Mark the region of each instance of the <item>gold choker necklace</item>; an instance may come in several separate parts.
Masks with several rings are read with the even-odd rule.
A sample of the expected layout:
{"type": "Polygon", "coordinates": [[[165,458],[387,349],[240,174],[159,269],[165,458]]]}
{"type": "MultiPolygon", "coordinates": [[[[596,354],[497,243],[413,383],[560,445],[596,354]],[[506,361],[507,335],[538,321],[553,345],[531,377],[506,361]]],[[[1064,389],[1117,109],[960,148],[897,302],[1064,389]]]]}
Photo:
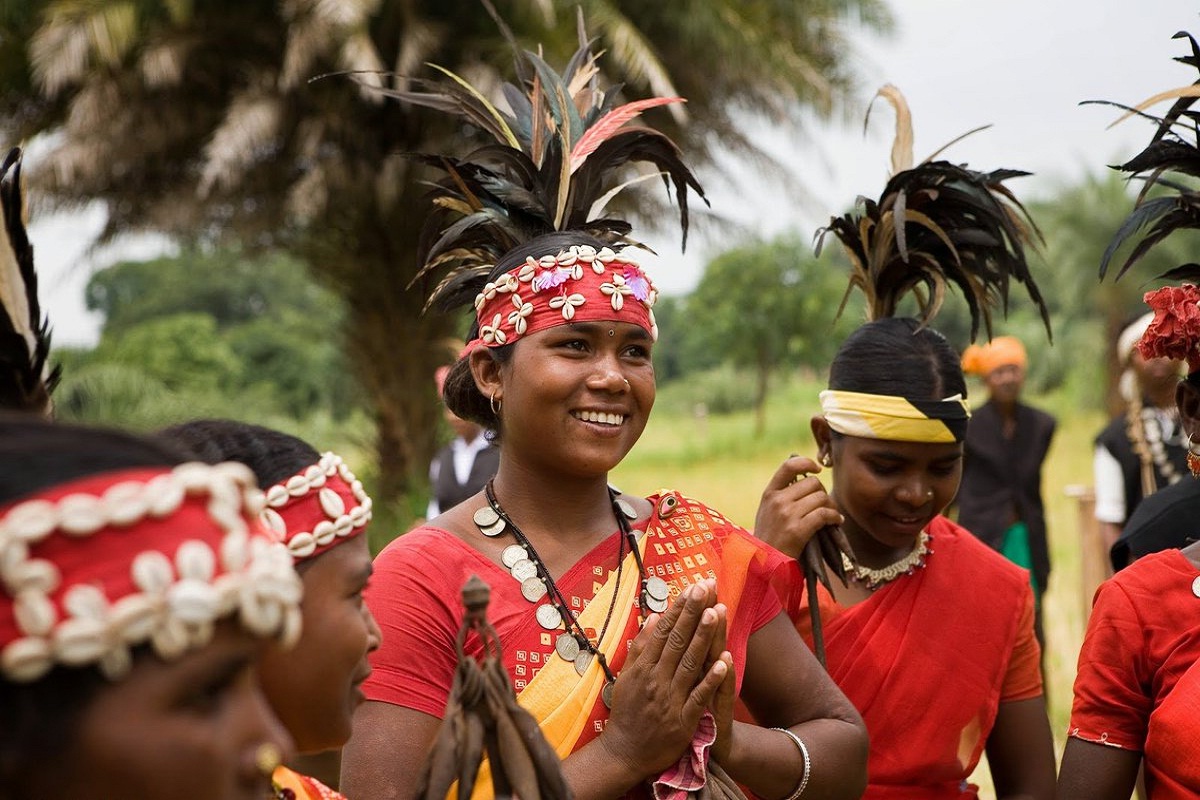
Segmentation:
{"type": "Polygon", "coordinates": [[[913,550],[905,557],[881,569],[873,569],[853,563],[845,553],[841,554],[844,569],[849,577],[856,582],[863,584],[870,592],[882,585],[892,581],[903,575],[911,574],[914,570],[925,566],[925,556],[933,552],[927,547],[932,537],[927,532],[922,531],[913,550]]]}

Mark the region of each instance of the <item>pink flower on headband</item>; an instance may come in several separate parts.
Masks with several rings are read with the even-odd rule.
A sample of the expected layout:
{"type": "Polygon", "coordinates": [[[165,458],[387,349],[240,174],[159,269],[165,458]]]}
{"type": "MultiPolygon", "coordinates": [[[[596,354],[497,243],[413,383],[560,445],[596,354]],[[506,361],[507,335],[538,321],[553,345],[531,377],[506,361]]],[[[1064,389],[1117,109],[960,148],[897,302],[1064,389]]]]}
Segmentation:
{"type": "Polygon", "coordinates": [[[649,298],[652,288],[652,286],[648,278],[642,270],[636,266],[632,265],[626,265],[623,269],[623,277],[626,284],[630,289],[633,297],[639,301],[644,302],[649,298]]]}
{"type": "Polygon", "coordinates": [[[1144,300],[1154,312],[1154,317],[1146,332],[1136,346],[1144,359],[1164,357],[1176,360],[1187,360],[1189,372],[1200,369],[1200,352],[1196,349],[1200,342],[1200,289],[1190,283],[1179,286],[1169,286],[1144,294],[1144,300]]]}
{"type": "Polygon", "coordinates": [[[534,292],[539,292],[550,288],[554,288],[559,286],[574,276],[574,269],[566,266],[542,271],[533,278],[532,285],[534,292]]]}

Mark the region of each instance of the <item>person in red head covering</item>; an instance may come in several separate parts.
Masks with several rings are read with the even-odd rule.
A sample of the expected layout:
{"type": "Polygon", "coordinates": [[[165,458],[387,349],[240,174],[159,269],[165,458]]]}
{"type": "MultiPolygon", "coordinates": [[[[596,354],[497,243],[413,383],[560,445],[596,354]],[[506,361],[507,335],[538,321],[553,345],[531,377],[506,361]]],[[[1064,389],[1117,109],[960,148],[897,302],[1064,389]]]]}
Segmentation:
{"type": "Polygon", "coordinates": [[[158,443],[121,433],[40,422],[23,415],[0,421],[0,520],[0,797],[69,800],[77,798],[252,800],[269,796],[271,774],[292,749],[292,741],[270,709],[256,677],[255,665],[267,641],[293,644],[299,635],[301,586],[286,550],[257,518],[263,497],[244,465],[184,463],[184,457],[158,443]]]}

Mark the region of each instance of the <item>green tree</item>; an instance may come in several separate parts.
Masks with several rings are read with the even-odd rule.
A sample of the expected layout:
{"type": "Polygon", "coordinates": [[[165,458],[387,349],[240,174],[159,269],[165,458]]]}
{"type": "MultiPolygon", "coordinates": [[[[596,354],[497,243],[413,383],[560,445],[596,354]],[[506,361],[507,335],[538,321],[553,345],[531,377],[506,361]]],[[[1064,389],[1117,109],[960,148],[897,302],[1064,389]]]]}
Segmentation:
{"type": "MultiPolygon", "coordinates": [[[[40,196],[59,207],[98,197],[109,205],[109,233],[150,228],[187,239],[233,237],[250,246],[279,248],[297,255],[346,301],[345,335],[350,361],[375,413],[382,499],[396,497],[411,476],[422,474],[435,442],[439,407],[426,386],[441,357],[435,343],[455,327],[447,318],[421,315],[421,292],[405,291],[416,266],[415,252],[422,215],[422,173],[405,160],[404,152],[444,149],[463,132],[431,114],[412,112],[342,78],[308,83],[310,77],[330,70],[393,70],[402,75],[419,74],[424,62],[439,63],[484,85],[510,70],[509,49],[478,0],[286,0],[276,3],[229,0],[42,0],[0,14],[0,123],[14,140],[53,133],[36,177],[40,196]]],[[[500,13],[527,47],[541,42],[550,61],[563,60],[575,46],[574,8],[579,4],[601,43],[608,79],[625,83],[631,95],[679,93],[691,102],[673,112],[679,141],[699,160],[718,150],[756,151],[742,124],[752,113],[795,123],[804,108],[828,116],[852,86],[855,55],[847,36],[855,24],[884,30],[890,23],[882,0],[717,0],[695,3],[624,0],[495,0],[500,13]]],[[[369,85],[386,79],[360,75],[369,85]]]]}
{"type": "Polygon", "coordinates": [[[797,236],[783,236],[772,241],[749,244],[723,253],[706,266],[702,281],[688,299],[682,321],[699,346],[723,361],[752,369],[755,375],[756,434],[762,432],[765,422],[765,408],[771,372],[784,363],[824,369],[831,360],[842,337],[836,330],[849,331],[860,322],[861,305],[853,301],[836,324],[834,319],[848,280],[845,271],[832,254],[819,261],[797,236]]]}

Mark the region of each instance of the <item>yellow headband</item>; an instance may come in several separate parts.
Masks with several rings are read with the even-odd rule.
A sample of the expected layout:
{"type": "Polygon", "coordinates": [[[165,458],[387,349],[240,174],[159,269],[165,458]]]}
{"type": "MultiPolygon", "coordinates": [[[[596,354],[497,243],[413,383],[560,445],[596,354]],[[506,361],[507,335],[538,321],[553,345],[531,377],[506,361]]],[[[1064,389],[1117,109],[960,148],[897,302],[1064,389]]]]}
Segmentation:
{"type": "Polygon", "coordinates": [[[820,392],[820,400],[825,418],[833,430],[844,435],[884,440],[935,443],[951,443],[963,440],[970,415],[969,406],[960,394],[941,400],[915,400],[894,396],[832,390],[820,392]]]}

